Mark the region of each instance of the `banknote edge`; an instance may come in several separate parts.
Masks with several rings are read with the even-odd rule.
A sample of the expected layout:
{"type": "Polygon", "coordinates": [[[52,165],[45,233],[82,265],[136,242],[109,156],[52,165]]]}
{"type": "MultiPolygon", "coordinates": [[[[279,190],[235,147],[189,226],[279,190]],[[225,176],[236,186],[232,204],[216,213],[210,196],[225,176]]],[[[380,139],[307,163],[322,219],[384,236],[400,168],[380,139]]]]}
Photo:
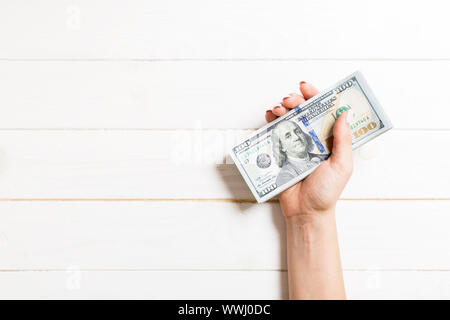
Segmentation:
{"type": "Polygon", "coordinates": [[[229,152],[229,154],[238,169],[241,176],[243,178],[247,185],[247,188],[250,189],[250,190],[254,197],[257,202],[260,203],[264,202],[265,201],[261,201],[261,197],[256,193],[256,190],[252,190],[254,189],[250,187],[251,183],[248,179],[244,169],[241,165],[239,160],[236,157],[234,153],[234,145],[229,152]]]}
{"type": "MultiPolygon", "coordinates": [[[[357,71],[354,73],[359,82],[364,88],[363,88],[366,95],[370,102],[371,100],[375,107],[377,107],[376,110],[378,115],[387,129],[382,131],[381,133],[383,133],[393,128],[393,126],[392,122],[386,113],[383,107],[374,93],[373,90],[368,83],[365,76],[359,71],[357,71]]],[[[366,141],[370,141],[372,139],[370,139],[366,141]]]]}

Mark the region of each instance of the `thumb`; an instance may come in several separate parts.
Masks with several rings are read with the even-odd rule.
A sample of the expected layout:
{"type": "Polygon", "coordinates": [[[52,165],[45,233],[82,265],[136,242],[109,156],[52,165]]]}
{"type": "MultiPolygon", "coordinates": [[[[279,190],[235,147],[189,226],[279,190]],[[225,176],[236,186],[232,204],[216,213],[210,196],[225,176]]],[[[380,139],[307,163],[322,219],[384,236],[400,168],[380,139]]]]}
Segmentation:
{"type": "Polygon", "coordinates": [[[353,167],[352,150],[352,141],[351,132],[347,118],[349,115],[349,111],[343,111],[339,116],[335,123],[333,130],[333,142],[332,153],[330,157],[331,162],[338,167],[343,169],[347,169],[351,171],[353,167]]]}

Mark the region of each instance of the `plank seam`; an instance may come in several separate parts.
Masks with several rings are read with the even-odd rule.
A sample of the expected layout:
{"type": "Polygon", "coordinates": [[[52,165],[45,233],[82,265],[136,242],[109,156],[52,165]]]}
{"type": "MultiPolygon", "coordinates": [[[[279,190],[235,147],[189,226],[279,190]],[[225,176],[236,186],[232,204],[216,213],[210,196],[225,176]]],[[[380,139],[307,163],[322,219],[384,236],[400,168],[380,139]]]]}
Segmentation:
{"type": "MultiPolygon", "coordinates": [[[[258,203],[254,200],[248,199],[229,199],[213,198],[209,199],[197,198],[10,198],[6,199],[0,199],[0,202],[214,202],[237,203],[258,203]]],[[[340,201],[450,201],[450,198],[341,198],[340,201]]],[[[265,202],[267,203],[278,203],[279,199],[272,199],[265,202]]]]}
{"type": "MultiPolygon", "coordinates": [[[[287,269],[83,269],[81,268],[76,271],[85,272],[287,272],[287,269]]],[[[343,269],[344,272],[450,272],[450,269],[374,269],[343,269]]],[[[61,272],[74,271],[71,267],[70,269],[0,269],[0,273],[11,273],[52,272],[61,272]]]]}
{"type": "MultiPolygon", "coordinates": [[[[188,128],[190,127],[182,128],[134,128],[130,127],[118,128],[84,128],[80,127],[66,128],[37,128],[0,128],[0,132],[17,131],[33,131],[40,132],[45,131],[62,132],[69,131],[96,132],[100,131],[105,132],[109,131],[116,132],[128,131],[135,132],[143,131],[145,132],[168,131],[190,131],[194,132],[203,131],[226,131],[237,130],[241,131],[248,130],[257,130],[261,128],[200,128],[202,129],[194,128],[188,128]]],[[[428,131],[432,132],[443,131],[450,131],[450,128],[393,128],[392,131],[428,131]]]]}
{"type": "Polygon", "coordinates": [[[295,62],[334,61],[353,62],[351,61],[384,62],[449,62],[450,58],[361,58],[351,57],[349,58],[0,58],[0,62],[125,62],[123,63],[132,62],[148,62],[152,63],[157,62],[295,62]]]}

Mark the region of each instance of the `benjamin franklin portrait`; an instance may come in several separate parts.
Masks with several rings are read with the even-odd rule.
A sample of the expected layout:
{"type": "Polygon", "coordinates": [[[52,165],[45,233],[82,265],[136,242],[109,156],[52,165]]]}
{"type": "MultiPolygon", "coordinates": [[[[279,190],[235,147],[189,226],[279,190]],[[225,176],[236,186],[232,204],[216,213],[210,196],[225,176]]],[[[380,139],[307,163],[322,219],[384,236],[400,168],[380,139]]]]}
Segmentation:
{"type": "Polygon", "coordinates": [[[316,154],[312,152],[314,149],[314,143],[311,137],[303,131],[297,123],[289,120],[279,122],[272,132],[273,154],[276,162],[281,169],[276,180],[276,184],[280,186],[291,180],[299,175],[315,166],[322,161],[326,159],[326,155],[316,154]]]}

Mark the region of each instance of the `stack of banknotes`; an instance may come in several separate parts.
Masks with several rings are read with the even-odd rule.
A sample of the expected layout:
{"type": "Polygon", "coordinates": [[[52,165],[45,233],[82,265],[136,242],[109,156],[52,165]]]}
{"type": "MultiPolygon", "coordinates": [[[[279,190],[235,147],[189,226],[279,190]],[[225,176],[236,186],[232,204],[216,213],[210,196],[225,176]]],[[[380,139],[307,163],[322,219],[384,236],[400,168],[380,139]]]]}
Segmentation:
{"type": "Polygon", "coordinates": [[[345,110],[350,114],[350,125],[353,150],[392,128],[391,123],[360,72],[355,72],[330,88],[318,94],[281,117],[258,130],[246,139],[232,148],[230,154],[244,179],[258,202],[263,202],[275,196],[303,179],[313,172],[331,153],[333,137],[333,128],[336,118],[345,110]]]}

